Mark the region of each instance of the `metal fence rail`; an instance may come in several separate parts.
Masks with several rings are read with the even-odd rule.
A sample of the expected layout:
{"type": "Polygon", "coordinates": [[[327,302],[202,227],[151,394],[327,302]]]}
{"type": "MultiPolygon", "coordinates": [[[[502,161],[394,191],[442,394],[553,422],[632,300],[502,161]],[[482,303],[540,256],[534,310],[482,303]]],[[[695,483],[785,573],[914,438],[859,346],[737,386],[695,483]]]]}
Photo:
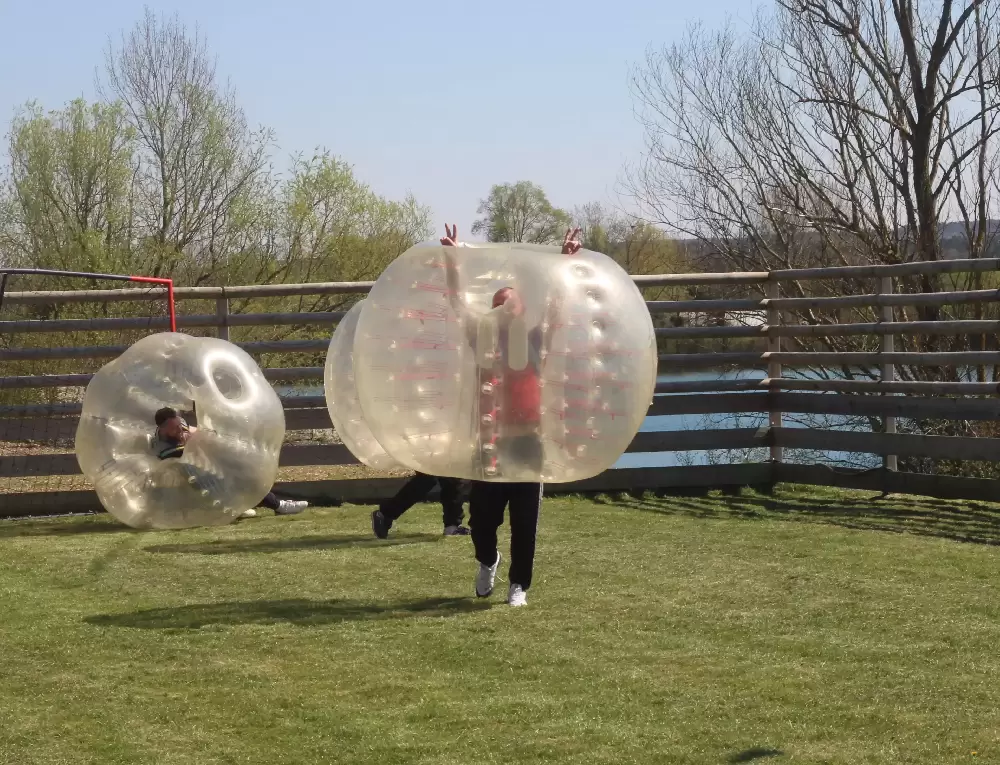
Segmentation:
{"type": "MultiPolygon", "coordinates": [[[[1000,417],[996,382],[899,380],[898,367],[962,368],[979,365],[1000,368],[1000,351],[896,352],[893,340],[901,336],[996,335],[1000,320],[894,321],[893,309],[993,304],[999,291],[985,289],[896,294],[893,289],[896,278],[927,274],[983,273],[1000,270],[1000,258],[746,273],[635,276],[640,288],[738,286],[759,290],[760,298],[648,301],[649,312],[656,318],[690,314],[715,317],[715,321],[685,326],[659,326],[656,334],[664,340],[754,338],[759,350],[661,354],[660,373],[667,374],[717,369],[753,371],[758,375],[735,379],[689,379],[660,382],[649,415],[757,415],[763,426],[639,433],[627,452],[640,453],[762,449],[770,458],[752,463],[613,469],[585,482],[547,487],[554,491],[608,491],[799,482],[1000,501],[1000,489],[985,479],[895,472],[897,456],[1000,463],[1000,439],[896,433],[897,419],[987,421],[1000,417]],[[883,459],[881,471],[848,471],[785,462],[785,449],[875,454],[883,459]],[[792,282],[864,278],[878,280],[878,289],[872,293],[809,297],[783,295],[783,286],[792,282]],[[870,336],[878,350],[847,352],[783,351],[787,338],[870,336]],[[865,417],[878,426],[871,432],[792,427],[785,418],[802,415],[865,417]],[[871,308],[871,322],[788,322],[788,311],[830,311],[871,308]],[[809,379],[787,371],[809,367],[866,369],[863,379],[809,379]],[[755,317],[755,321],[725,322],[732,315],[755,317]]],[[[341,311],[232,313],[230,300],[365,294],[372,282],[182,288],[174,289],[176,303],[215,301],[214,313],[177,314],[179,329],[208,329],[227,340],[233,327],[290,326],[315,330],[319,338],[238,342],[252,355],[323,354],[341,311]]],[[[78,474],[72,453],[4,455],[3,446],[58,434],[71,440],[79,415],[79,405],[72,403],[0,406],[0,499],[5,479],[78,474]]],[[[322,396],[290,396],[283,399],[290,440],[281,453],[281,465],[318,467],[357,464],[346,448],[338,444],[297,443],[294,433],[331,428],[322,396]]],[[[141,329],[166,330],[167,319],[90,318],[86,319],[0,321],[0,332],[12,339],[31,333],[102,332],[141,329]]],[[[291,496],[366,501],[382,499],[398,487],[400,478],[293,481],[278,487],[291,496]]],[[[60,303],[105,303],[161,299],[155,288],[7,293],[4,304],[27,306],[60,303]]],[[[103,360],[117,357],[126,346],[102,344],[32,348],[13,342],[0,351],[0,361],[103,360]]],[[[87,385],[92,375],[82,371],[68,374],[10,374],[0,377],[0,389],[78,388],[87,385]]],[[[97,509],[92,491],[50,492],[44,500],[51,512],[97,509]]],[[[265,367],[267,379],[284,382],[321,381],[321,366],[265,367]]],[[[17,513],[0,504],[0,515],[17,513]]]]}

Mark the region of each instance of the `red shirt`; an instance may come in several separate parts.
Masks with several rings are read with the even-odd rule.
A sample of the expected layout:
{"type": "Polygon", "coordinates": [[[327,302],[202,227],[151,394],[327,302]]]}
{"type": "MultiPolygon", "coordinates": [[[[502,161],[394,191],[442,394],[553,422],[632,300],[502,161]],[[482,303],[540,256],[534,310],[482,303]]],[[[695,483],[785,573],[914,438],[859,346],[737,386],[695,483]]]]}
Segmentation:
{"type": "Polygon", "coordinates": [[[501,405],[500,419],[502,423],[513,424],[534,424],[541,421],[541,391],[540,376],[542,336],[540,329],[536,327],[528,334],[529,362],[523,369],[515,370],[507,366],[507,339],[506,332],[502,330],[500,336],[500,345],[503,361],[500,383],[501,405]]]}

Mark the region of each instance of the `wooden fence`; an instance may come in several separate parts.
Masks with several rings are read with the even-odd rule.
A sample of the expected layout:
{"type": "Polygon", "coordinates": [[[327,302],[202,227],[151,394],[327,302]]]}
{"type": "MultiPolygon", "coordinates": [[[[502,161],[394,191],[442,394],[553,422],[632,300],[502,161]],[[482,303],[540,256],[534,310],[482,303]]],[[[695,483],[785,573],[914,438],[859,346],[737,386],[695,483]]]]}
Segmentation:
{"type": "MultiPolygon", "coordinates": [[[[783,481],[945,497],[1000,501],[1000,488],[993,480],[897,471],[897,456],[952,460],[1000,461],[1000,439],[896,433],[897,420],[994,420],[1000,418],[996,382],[898,380],[896,366],[966,367],[976,365],[1000,366],[1000,351],[896,352],[893,339],[900,336],[995,335],[1000,327],[996,320],[896,321],[895,308],[995,303],[999,291],[987,289],[897,294],[895,280],[924,274],[985,273],[1000,270],[1000,259],[972,260],[746,273],[634,276],[639,287],[736,287],[762,296],[746,298],[650,301],[647,306],[659,325],[669,316],[744,316],[742,324],[722,321],[656,328],[661,341],[738,339],[755,343],[753,350],[660,354],[660,375],[718,370],[767,370],[762,378],[722,376],[660,382],[648,415],[751,415],[759,418],[760,426],[639,432],[628,453],[711,452],[760,448],[763,459],[736,463],[612,469],[588,481],[547,487],[547,491],[626,491],[688,487],[765,486],[783,481]],[[879,339],[878,350],[863,352],[783,352],[783,338],[869,335],[879,339]],[[787,461],[785,450],[858,453],[882,457],[879,469],[851,470],[787,461]],[[879,287],[868,294],[784,297],[786,284],[835,279],[872,279],[879,287]],[[805,308],[830,311],[852,308],[872,309],[876,321],[799,323],[785,321],[788,312],[805,308]],[[787,425],[786,416],[864,417],[878,424],[873,432],[787,425]],[[879,379],[816,379],[786,374],[790,369],[863,365],[879,370],[879,379]]],[[[80,471],[70,449],[61,454],[5,453],[3,445],[56,437],[72,440],[79,417],[79,403],[0,406],[0,516],[44,512],[54,513],[100,509],[94,493],[86,490],[8,493],[3,486],[17,479],[77,475],[80,471]]],[[[340,312],[230,313],[230,300],[366,293],[372,283],[324,283],[213,288],[177,288],[176,301],[215,301],[214,313],[177,315],[179,331],[208,328],[227,340],[233,327],[288,326],[311,328],[318,338],[238,342],[250,354],[323,354],[340,312]]],[[[357,462],[342,444],[297,443],[295,432],[331,428],[322,396],[284,396],[289,439],[280,456],[282,468],[353,465],[357,462]]],[[[319,478],[281,482],[279,493],[312,501],[376,501],[396,491],[403,477],[326,480],[319,478]]],[[[16,339],[32,333],[167,330],[166,319],[89,318],[61,320],[0,320],[0,333],[16,339]]],[[[160,299],[154,292],[126,290],[7,293],[5,307],[77,302],[103,303],[160,299]]],[[[55,359],[112,359],[125,350],[122,346],[31,347],[13,342],[0,351],[0,362],[55,359]]],[[[88,384],[90,374],[2,375],[0,389],[79,388],[88,384]]],[[[276,383],[321,383],[322,366],[264,368],[265,376],[276,383]]]]}

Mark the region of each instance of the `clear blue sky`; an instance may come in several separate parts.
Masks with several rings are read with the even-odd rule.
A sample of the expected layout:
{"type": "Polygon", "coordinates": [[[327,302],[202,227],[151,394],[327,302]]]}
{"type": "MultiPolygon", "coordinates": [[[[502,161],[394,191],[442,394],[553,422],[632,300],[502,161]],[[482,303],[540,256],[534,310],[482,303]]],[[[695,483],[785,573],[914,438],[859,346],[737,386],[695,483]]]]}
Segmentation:
{"type": "MultiPolygon", "coordinates": [[[[614,203],[614,187],[625,163],[641,152],[641,131],[634,118],[628,83],[630,68],[642,60],[647,47],[676,41],[691,20],[721,25],[727,16],[748,19],[751,3],[723,0],[695,3],[678,0],[512,0],[495,3],[451,0],[313,1],[154,0],[148,4],[156,13],[177,13],[188,26],[198,26],[218,59],[219,74],[230,79],[251,122],[272,127],[277,135],[276,166],[285,167],[289,154],[324,146],[353,164],[359,177],[381,194],[397,198],[410,191],[433,209],[435,225],[456,221],[467,234],[479,201],[493,184],[524,179],[541,184],[554,204],[568,208],[594,200],[614,203]]],[[[5,33],[0,52],[0,114],[4,126],[19,105],[32,98],[53,109],[76,96],[93,97],[94,69],[102,63],[106,42],[142,17],[142,4],[123,0],[19,2],[0,0],[0,27],[5,33]]]]}

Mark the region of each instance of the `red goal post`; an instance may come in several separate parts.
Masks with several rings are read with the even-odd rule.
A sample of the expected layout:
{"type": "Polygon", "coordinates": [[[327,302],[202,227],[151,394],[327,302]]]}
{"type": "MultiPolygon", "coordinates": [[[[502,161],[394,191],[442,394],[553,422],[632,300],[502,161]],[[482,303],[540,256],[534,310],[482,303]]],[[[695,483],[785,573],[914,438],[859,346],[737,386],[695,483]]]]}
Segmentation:
{"type": "Polygon", "coordinates": [[[0,268],[0,308],[2,308],[8,277],[14,275],[39,276],[47,276],[115,281],[157,285],[165,287],[167,295],[170,331],[177,332],[173,279],[132,275],[109,274],[30,268],[0,268]]]}
{"type": "Polygon", "coordinates": [[[91,485],[80,475],[74,442],[84,391],[94,372],[140,337],[152,331],[178,331],[173,279],[148,276],[0,266],[0,518],[41,514],[60,496],[65,506],[94,510],[91,485]],[[101,284],[108,282],[131,288],[106,290],[101,284]]]}

